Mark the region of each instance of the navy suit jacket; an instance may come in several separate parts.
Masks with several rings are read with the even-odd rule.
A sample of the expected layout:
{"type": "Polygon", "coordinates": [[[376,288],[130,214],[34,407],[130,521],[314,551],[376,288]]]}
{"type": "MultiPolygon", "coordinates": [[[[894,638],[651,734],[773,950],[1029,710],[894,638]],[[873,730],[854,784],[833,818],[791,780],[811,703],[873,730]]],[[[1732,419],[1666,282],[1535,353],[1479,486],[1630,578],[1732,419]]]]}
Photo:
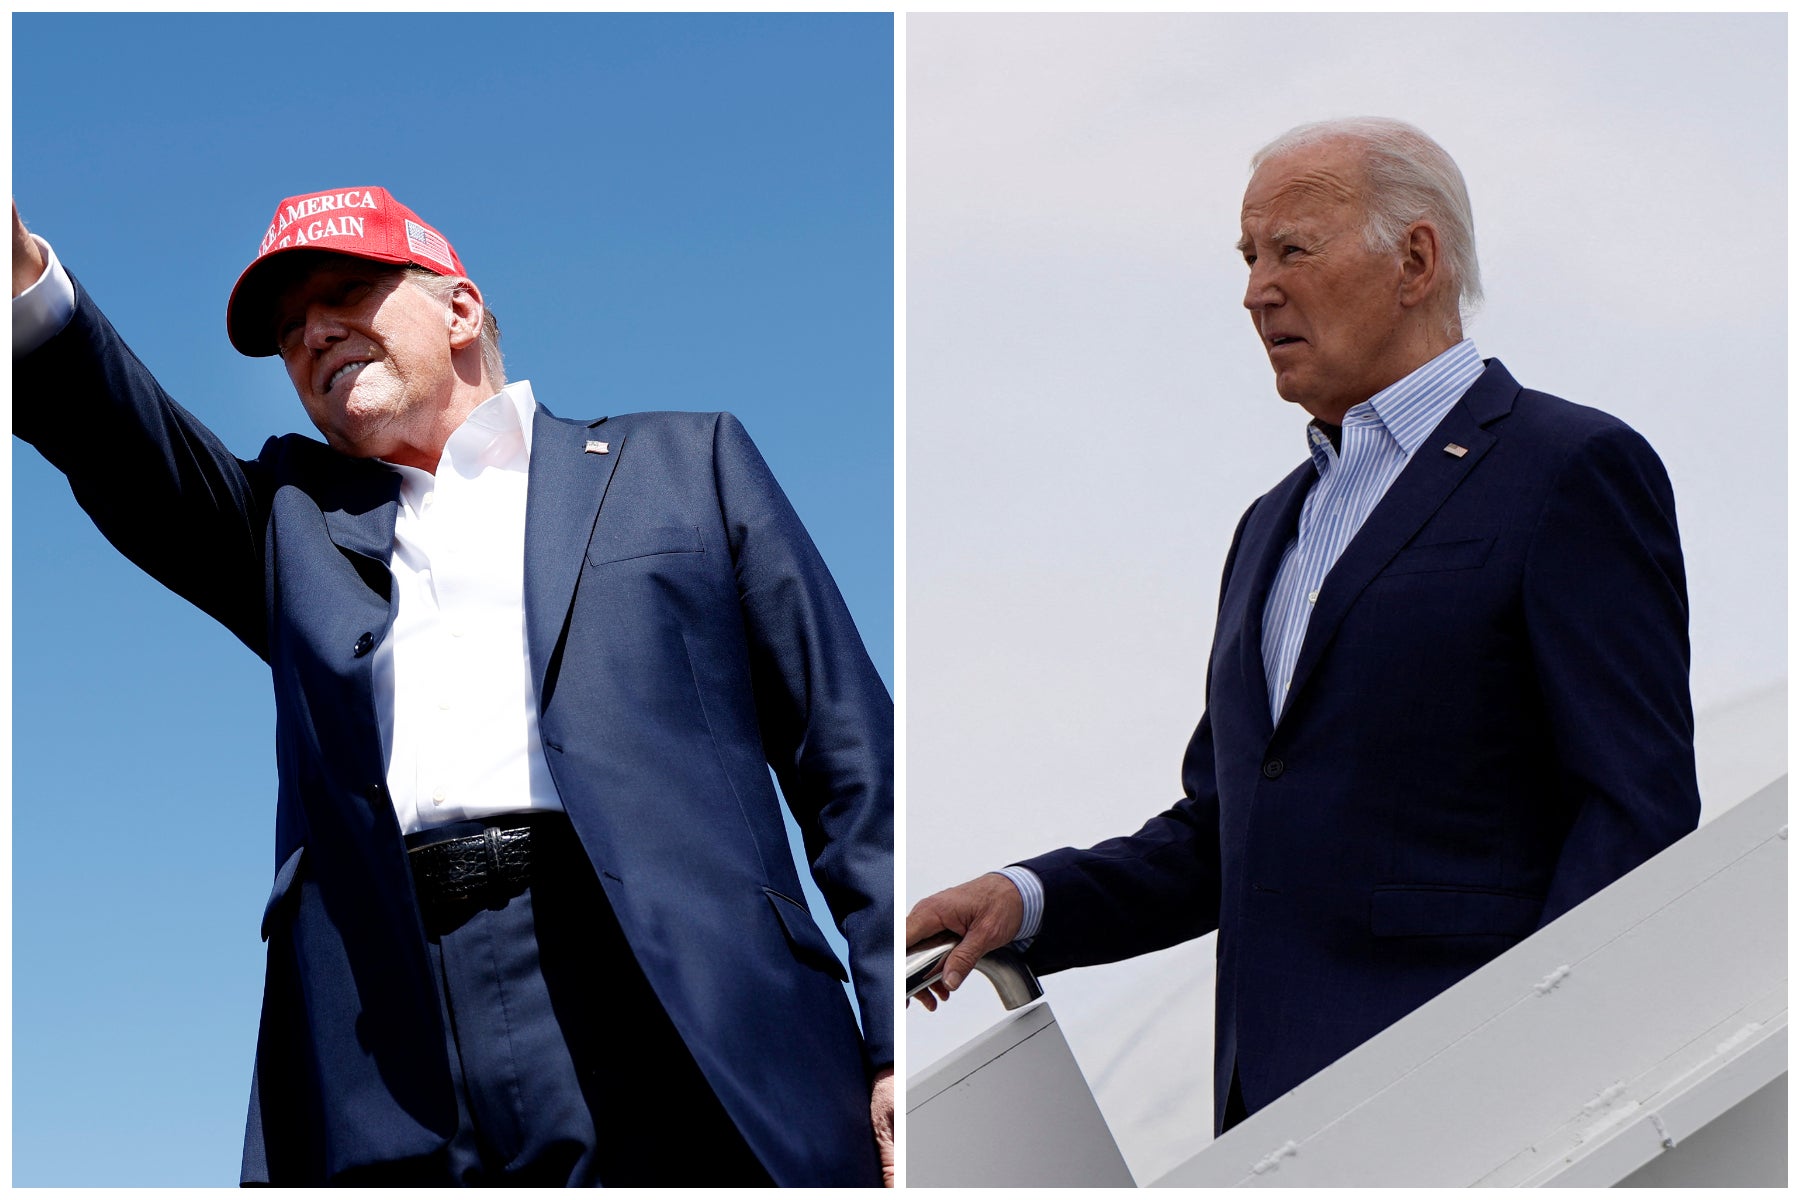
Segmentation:
{"type": "Polygon", "coordinates": [[[1045,884],[1045,918],[1027,957],[1040,972],[1120,959],[1218,930],[1214,1125],[1219,1125],[1234,1068],[1247,1109],[1253,1112],[1693,829],[1699,819],[1688,680],[1687,602],[1672,492],[1662,465],[1643,438],[1609,415],[1521,387],[1493,360],[1412,458],[1328,574],[1319,592],[1280,719],[1273,722],[1261,651],[1263,607],[1317,471],[1309,460],[1252,505],[1239,524],[1225,565],[1203,715],[1185,756],[1183,799],[1131,836],[1024,861],[1045,884]]]}
{"type": "MultiPolygon", "coordinates": [[[[770,1174],[782,1185],[880,1182],[868,1114],[870,1073],[892,1061],[892,705],[822,560],[742,427],[728,414],[647,413],[574,423],[539,412],[533,426],[526,538],[526,632],[543,748],[560,797],[640,965],[712,1087],[770,1174]],[[806,910],[769,773],[771,765],[804,836],[812,871],[848,942],[864,1037],[840,985],[845,973],[806,910]],[[588,439],[607,441],[607,454],[584,453],[588,439]]],[[[381,1159],[432,1154],[455,1129],[456,1110],[424,936],[386,778],[367,651],[392,628],[390,557],[399,490],[396,473],[295,434],[270,440],[255,460],[239,460],[163,392],[79,287],[77,315],[66,329],[16,366],[16,431],[59,468],[103,533],[132,560],[216,618],[270,664],[276,699],[279,781],[272,894],[262,922],[269,960],[244,1165],[245,1181],[317,1182],[381,1159]]]]}

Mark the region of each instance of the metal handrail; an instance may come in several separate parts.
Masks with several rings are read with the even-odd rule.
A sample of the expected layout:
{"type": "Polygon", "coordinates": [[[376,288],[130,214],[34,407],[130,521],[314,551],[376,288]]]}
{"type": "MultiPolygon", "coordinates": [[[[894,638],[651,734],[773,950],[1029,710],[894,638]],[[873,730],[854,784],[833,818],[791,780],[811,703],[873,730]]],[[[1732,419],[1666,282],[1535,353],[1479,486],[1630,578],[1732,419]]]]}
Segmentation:
{"type": "MultiPolygon", "coordinates": [[[[1010,947],[1001,947],[989,952],[976,962],[975,970],[992,982],[1006,1010],[1017,1009],[1043,996],[1043,989],[1021,954],[1010,947]]],[[[944,962],[960,940],[955,934],[943,931],[908,948],[905,966],[907,999],[911,998],[942,978],[944,962]]]]}

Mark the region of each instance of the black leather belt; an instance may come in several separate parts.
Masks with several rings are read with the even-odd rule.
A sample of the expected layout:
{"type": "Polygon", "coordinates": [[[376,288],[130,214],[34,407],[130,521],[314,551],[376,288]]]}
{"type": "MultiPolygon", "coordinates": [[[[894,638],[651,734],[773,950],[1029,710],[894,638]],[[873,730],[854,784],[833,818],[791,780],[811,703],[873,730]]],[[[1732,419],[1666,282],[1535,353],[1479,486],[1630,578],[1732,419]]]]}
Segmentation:
{"type": "Polygon", "coordinates": [[[531,880],[534,856],[533,837],[539,842],[537,858],[542,866],[546,840],[559,823],[566,830],[566,819],[556,813],[458,822],[408,836],[406,843],[416,891],[422,906],[445,905],[503,900],[520,892],[531,880]]]}

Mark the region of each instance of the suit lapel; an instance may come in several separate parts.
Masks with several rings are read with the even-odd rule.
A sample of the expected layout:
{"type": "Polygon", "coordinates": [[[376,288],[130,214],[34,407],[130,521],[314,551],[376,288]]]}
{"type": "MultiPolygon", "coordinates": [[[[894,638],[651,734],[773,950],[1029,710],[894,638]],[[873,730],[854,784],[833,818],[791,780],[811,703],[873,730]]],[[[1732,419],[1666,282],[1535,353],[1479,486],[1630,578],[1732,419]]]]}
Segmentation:
{"type": "Polygon", "coordinates": [[[1418,532],[1491,449],[1497,438],[1482,426],[1508,412],[1519,388],[1496,360],[1425,439],[1324,578],[1291,679],[1286,712],[1292,711],[1309,677],[1347,613],[1366,586],[1418,532]],[[1445,450],[1452,443],[1467,451],[1460,456],[1445,450]]]}
{"type": "Polygon", "coordinates": [[[365,583],[388,605],[387,621],[391,622],[393,589],[390,567],[398,509],[400,478],[394,471],[368,460],[343,460],[340,478],[334,484],[328,497],[320,497],[320,508],[329,539],[350,558],[351,563],[365,583]]]}
{"type": "Polygon", "coordinates": [[[363,585],[333,588],[328,614],[315,614],[315,635],[324,639],[322,648],[334,654],[326,661],[345,690],[335,702],[354,727],[348,739],[353,761],[343,765],[354,777],[381,778],[386,773],[373,684],[374,654],[352,649],[368,633],[377,644],[390,635],[395,613],[395,592],[391,564],[398,511],[400,479],[395,472],[371,460],[342,460],[328,489],[315,493],[328,536],[363,585]]]}
{"type": "Polygon", "coordinates": [[[525,536],[524,604],[532,681],[542,707],[549,664],[562,633],[597,517],[625,441],[622,431],[608,431],[605,452],[590,452],[591,431],[607,419],[581,423],[553,417],[541,405],[534,418],[525,536]]]}
{"type": "Polygon", "coordinates": [[[1272,730],[1268,708],[1268,689],[1262,654],[1264,609],[1276,574],[1289,544],[1293,541],[1306,495],[1319,478],[1310,458],[1273,489],[1246,528],[1243,541],[1244,561],[1233,569],[1234,576],[1241,573],[1246,583],[1242,624],[1245,633],[1239,653],[1239,667],[1247,694],[1260,699],[1253,706],[1265,735],[1272,730]]]}

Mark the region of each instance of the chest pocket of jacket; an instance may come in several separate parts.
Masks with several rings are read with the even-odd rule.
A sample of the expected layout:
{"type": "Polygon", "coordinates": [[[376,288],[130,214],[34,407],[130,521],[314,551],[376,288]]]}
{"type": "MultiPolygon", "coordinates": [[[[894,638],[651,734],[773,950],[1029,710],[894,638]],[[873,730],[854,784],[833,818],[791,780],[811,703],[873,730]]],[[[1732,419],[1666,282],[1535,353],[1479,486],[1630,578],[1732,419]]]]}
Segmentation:
{"type": "Polygon", "coordinates": [[[629,526],[609,528],[603,520],[588,546],[588,560],[594,566],[655,555],[682,554],[697,554],[703,552],[699,528],[690,526],[629,526]]]}
{"type": "Polygon", "coordinates": [[[1473,569],[1483,565],[1492,549],[1494,538],[1488,537],[1462,539],[1407,546],[1398,553],[1381,573],[1380,577],[1427,572],[1473,569]]]}

